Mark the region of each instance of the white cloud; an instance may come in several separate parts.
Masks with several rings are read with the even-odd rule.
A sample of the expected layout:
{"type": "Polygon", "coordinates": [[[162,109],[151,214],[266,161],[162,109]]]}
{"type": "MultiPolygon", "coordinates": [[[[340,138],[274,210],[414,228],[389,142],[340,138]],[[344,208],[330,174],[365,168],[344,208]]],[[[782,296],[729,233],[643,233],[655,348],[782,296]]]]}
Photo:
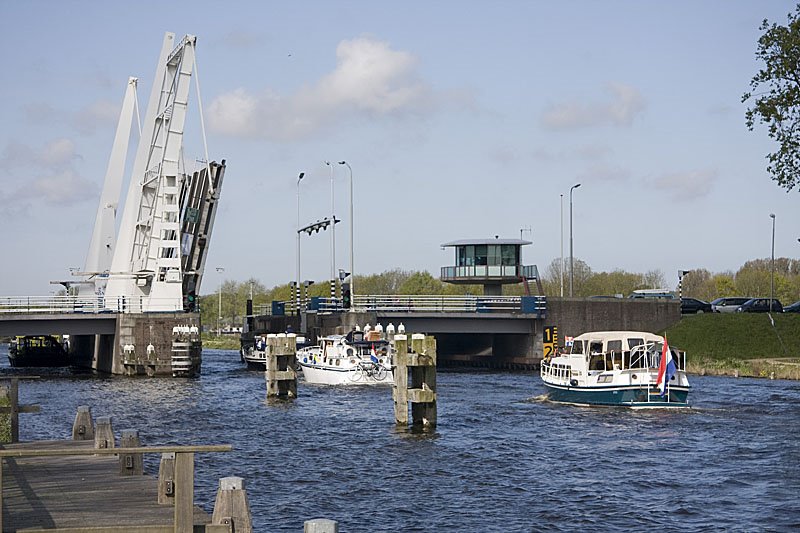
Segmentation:
{"type": "Polygon", "coordinates": [[[282,97],[267,88],[259,94],[240,88],[219,96],[211,102],[208,112],[209,126],[216,131],[231,136],[287,140],[301,138],[312,134],[349,116],[393,116],[417,112],[424,109],[430,104],[431,90],[416,74],[416,59],[407,52],[392,50],[388,43],[370,38],[363,37],[340,42],[336,49],[337,63],[335,69],[312,85],[304,87],[294,94],[282,97]]]}
{"type": "Polygon", "coordinates": [[[646,105],[645,100],[639,91],[633,87],[618,83],[608,84],[607,90],[610,94],[610,99],[603,102],[585,102],[581,101],[563,102],[549,106],[543,113],[541,120],[542,125],[549,129],[576,129],[610,125],[620,127],[629,127],[637,115],[644,111],[646,105]]]}
{"type": "Polygon", "coordinates": [[[58,110],[46,103],[31,103],[24,107],[24,112],[28,119],[35,123],[48,125],[54,123],[65,124],[83,135],[89,135],[95,132],[98,128],[116,124],[118,120],[120,111],[120,103],[116,103],[105,100],[98,100],[75,112],[58,110]]]}
{"type": "Polygon", "coordinates": [[[698,171],[668,174],[652,180],[653,186],[657,189],[665,192],[670,195],[672,199],[678,201],[695,199],[707,196],[710,192],[717,177],[717,172],[713,170],[708,170],[704,171],[698,171]]]}
{"type": "Polygon", "coordinates": [[[7,191],[0,194],[0,202],[7,207],[12,205],[15,210],[23,209],[28,205],[71,205],[97,196],[97,188],[96,184],[80,176],[75,167],[75,163],[82,158],[76,152],[73,141],[62,138],[50,142],[39,150],[17,143],[8,144],[0,159],[0,167],[3,171],[2,176],[2,191],[7,191]]]}

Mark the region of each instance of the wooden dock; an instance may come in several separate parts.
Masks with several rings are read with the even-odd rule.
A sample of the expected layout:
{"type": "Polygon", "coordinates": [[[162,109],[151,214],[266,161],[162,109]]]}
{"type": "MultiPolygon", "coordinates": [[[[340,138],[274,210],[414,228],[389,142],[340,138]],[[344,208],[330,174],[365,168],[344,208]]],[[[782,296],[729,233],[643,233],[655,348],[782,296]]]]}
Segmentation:
{"type": "Polygon", "coordinates": [[[231,446],[180,446],[95,449],[93,441],[39,441],[41,442],[10,444],[0,447],[0,496],[2,500],[1,531],[81,533],[161,533],[230,532],[234,530],[230,520],[212,525],[212,517],[193,504],[194,453],[229,451],[231,446]],[[174,486],[174,504],[158,504],[158,479],[143,475],[120,475],[120,456],[143,453],[175,453],[174,486]]]}

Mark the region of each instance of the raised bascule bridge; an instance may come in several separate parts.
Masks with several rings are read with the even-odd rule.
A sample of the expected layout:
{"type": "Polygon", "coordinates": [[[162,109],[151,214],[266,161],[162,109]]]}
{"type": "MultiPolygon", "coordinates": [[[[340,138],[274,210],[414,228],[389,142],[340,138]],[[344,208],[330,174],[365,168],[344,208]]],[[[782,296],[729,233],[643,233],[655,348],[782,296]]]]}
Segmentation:
{"type": "MultiPolygon", "coordinates": [[[[133,119],[138,116],[137,78],[129,78],[83,271],[73,272],[71,279],[54,282],[67,287],[67,296],[31,297],[0,297],[0,336],[69,335],[69,351],[73,364],[115,374],[192,375],[199,373],[201,357],[200,324],[195,302],[201,285],[225,171],[225,161],[212,161],[207,155],[195,168],[186,168],[183,141],[192,77],[196,75],[196,36],[188,35],[176,43],[174,33],[165,34],[144,119],[137,121],[142,127],[129,179],[124,208],[118,209],[125,176],[126,162],[133,119]]],[[[201,130],[203,125],[199,86],[195,80],[201,130]]],[[[207,144],[202,130],[204,150],[207,144]]]]}

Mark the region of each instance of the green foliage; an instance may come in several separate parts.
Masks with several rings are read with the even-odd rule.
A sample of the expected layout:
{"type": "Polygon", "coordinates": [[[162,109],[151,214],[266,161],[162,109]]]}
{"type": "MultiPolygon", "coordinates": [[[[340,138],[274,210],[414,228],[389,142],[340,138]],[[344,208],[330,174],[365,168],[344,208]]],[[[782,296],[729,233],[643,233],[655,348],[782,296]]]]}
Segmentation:
{"type": "Polygon", "coordinates": [[[730,359],[744,359],[796,357],[800,356],[800,314],[786,314],[772,313],[776,327],[772,327],[769,317],[766,313],[740,313],[706,314],[685,317],[666,331],[669,343],[687,352],[687,359],[724,361],[730,359]]]}
{"type": "Polygon", "coordinates": [[[748,129],[753,130],[756,122],[767,126],[768,136],[778,142],[778,150],[765,156],[768,162],[767,171],[780,186],[790,190],[800,182],[800,4],[793,13],[788,14],[786,26],[770,23],[765,18],[759,29],[764,32],[758,41],[756,57],[765,64],[750,81],[750,90],[741,97],[743,103],[754,97],[753,106],[747,109],[745,116],[748,129]]]}
{"type": "Polygon", "coordinates": [[[398,293],[406,295],[437,295],[443,293],[443,282],[435,278],[429,272],[414,272],[400,287],[398,293]]]}

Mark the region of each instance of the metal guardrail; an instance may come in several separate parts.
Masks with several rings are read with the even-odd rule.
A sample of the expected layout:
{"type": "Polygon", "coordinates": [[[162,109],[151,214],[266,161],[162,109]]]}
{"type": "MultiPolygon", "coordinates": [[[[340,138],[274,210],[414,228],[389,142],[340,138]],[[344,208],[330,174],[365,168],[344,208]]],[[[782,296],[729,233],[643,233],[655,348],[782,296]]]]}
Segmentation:
{"type": "MultiPolygon", "coordinates": [[[[533,314],[543,317],[547,309],[547,301],[545,296],[463,296],[441,295],[355,295],[352,301],[351,309],[343,308],[341,299],[321,298],[314,298],[300,306],[304,309],[321,313],[330,313],[352,310],[360,312],[369,312],[438,313],[474,313],[497,312],[533,314]]],[[[272,315],[290,315],[296,313],[296,303],[292,301],[273,302],[271,308],[262,308],[264,312],[270,310],[272,315]]]]}
{"type": "Polygon", "coordinates": [[[449,266],[441,267],[440,276],[442,280],[468,280],[473,278],[480,279],[490,278],[527,279],[534,279],[538,278],[538,270],[536,265],[472,265],[468,266],[449,266]]]}
{"type": "Polygon", "coordinates": [[[176,303],[171,299],[163,299],[159,301],[152,299],[122,297],[118,298],[106,298],[102,296],[89,297],[69,296],[65,295],[59,296],[52,295],[50,296],[0,296],[0,314],[51,314],[84,313],[92,314],[107,313],[139,313],[151,311],[151,308],[169,312],[176,311],[183,311],[182,302],[176,303]]]}

